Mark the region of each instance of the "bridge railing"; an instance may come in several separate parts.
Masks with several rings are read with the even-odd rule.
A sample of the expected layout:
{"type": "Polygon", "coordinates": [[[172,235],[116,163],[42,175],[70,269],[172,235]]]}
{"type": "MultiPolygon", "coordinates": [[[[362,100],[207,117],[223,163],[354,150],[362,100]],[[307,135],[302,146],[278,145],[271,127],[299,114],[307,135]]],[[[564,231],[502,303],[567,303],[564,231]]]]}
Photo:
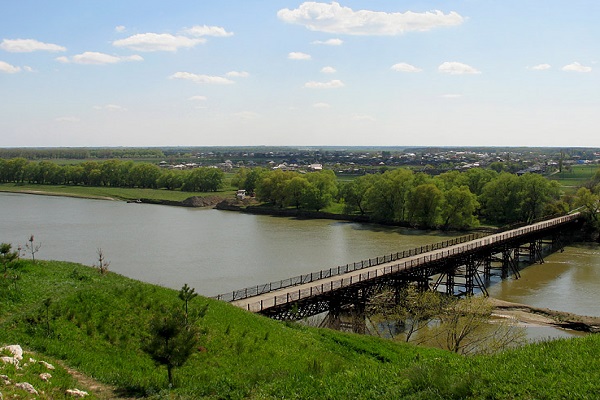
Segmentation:
{"type": "Polygon", "coordinates": [[[336,267],[281,280],[253,286],[227,293],[218,295],[213,298],[229,302],[243,299],[290,287],[313,282],[322,279],[344,274],[365,268],[376,266],[421,254],[467,242],[489,235],[488,233],[479,232],[452,239],[400,252],[394,253],[336,267]]]}
{"type": "MultiPolygon", "coordinates": [[[[248,311],[259,312],[278,305],[300,300],[329,292],[364,281],[374,279],[381,276],[417,268],[424,264],[457,254],[479,249],[483,247],[501,243],[533,232],[537,232],[569,222],[579,217],[578,213],[560,217],[547,221],[524,227],[487,236],[483,235],[475,239],[481,239],[465,245],[415,258],[391,265],[342,278],[295,291],[291,291],[263,300],[248,303],[245,307],[248,311]]],[[[439,250],[449,246],[435,248],[429,251],[439,250]]],[[[441,243],[424,247],[437,247],[441,243]]],[[[443,242],[448,243],[453,241],[443,242]]]]}

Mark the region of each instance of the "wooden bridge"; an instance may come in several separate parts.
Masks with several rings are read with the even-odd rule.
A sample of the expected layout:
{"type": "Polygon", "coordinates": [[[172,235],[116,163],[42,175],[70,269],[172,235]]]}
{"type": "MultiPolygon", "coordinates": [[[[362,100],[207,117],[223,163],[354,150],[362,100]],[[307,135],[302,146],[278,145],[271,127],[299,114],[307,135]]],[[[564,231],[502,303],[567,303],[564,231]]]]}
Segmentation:
{"type": "Polygon", "coordinates": [[[505,279],[510,273],[519,278],[519,262],[524,259],[530,263],[543,263],[543,251],[562,249],[561,233],[567,231],[582,219],[578,212],[491,234],[474,234],[435,244],[304,275],[239,290],[215,297],[252,312],[259,313],[281,320],[296,320],[329,311],[332,315],[338,315],[343,308],[352,307],[356,313],[364,312],[364,308],[369,297],[386,287],[398,289],[412,283],[422,290],[432,289],[455,295],[481,293],[487,294],[486,285],[494,273],[505,279]]]}

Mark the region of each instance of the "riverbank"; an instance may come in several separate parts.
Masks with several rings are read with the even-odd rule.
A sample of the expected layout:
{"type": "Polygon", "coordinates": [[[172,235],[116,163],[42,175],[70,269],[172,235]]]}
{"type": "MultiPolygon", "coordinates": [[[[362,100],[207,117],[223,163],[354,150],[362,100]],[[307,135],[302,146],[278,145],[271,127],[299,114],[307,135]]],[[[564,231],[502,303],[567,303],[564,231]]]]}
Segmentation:
{"type": "Polygon", "coordinates": [[[119,201],[142,202],[153,204],[161,204],[177,206],[199,207],[206,206],[212,206],[228,197],[233,197],[233,191],[226,191],[216,194],[213,192],[192,192],[172,191],[164,189],[144,189],[138,188],[100,187],[61,185],[46,185],[26,184],[0,183],[0,192],[18,193],[70,197],[78,198],[95,199],[119,201]],[[197,200],[199,198],[210,198],[205,204],[197,200]]]}
{"type": "Polygon", "coordinates": [[[491,303],[494,307],[494,316],[498,318],[504,318],[521,323],[534,325],[547,326],[552,326],[566,329],[592,333],[600,333],[600,317],[596,317],[584,316],[566,312],[537,307],[490,298],[491,303]]]}
{"type": "Polygon", "coordinates": [[[39,195],[50,196],[69,197],[87,199],[106,200],[115,201],[120,200],[115,198],[106,196],[87,194],[65,193],[39,190],[0,190],[1,192],[12,193],[17,193],[39,195]]]}
{"type": "MultiPolygon", "coordinates": [[[[147,327],[152,318],[170,307],[183,307],[177,291],[132,280],[113,273],[102,275],[96,269],[73,263],[21,260],[18,265],[9,268],[9,272],[19,272],[18,288],[0,293],[0,346],[19,343],[26,352],[35,350],[37,359],[51,361],[59,358],[70,369],[113,386],[119,397],[150,398],[176,397],[180,399],[219,398],[392,399],[455,398],[473,399],[486,398],[503,399],[526,398],[587,398],[600,393],[600,383],[596,378],[599,367],[600,335],[589,335],[582,338],[536,343],[490,356],[463,357],[450,352],[377,338],[308,327],[271,320],[236,308],[224,302],[198,297],[189,301],[190,315],[201,330],[200,341],[185,366],[175,369],[175,386],[168,386],[166,369],[155,364],[141,349],[148,334],[147,327]],[[556,379],[568,371],[568,379],[556,379]],[[514,371],[519,371],[519,379],[515,380],[514,371]]],[[[90,391],[90,398],[102,398],[93,381],[77,388],[90,391]]],[[[27,377],[34,386],[43,388],[40,377],[33,373],[27,377]]],[[[4,397],[22,394],[11,388],[4,397]]],[[[61,386],[69,389],[74,383],[68,382],[61,386]]],[[[11,378],[19,372],[10,370],[11,378]]],[[[0,382],[0,392],[6,390],[0,382]]]]}

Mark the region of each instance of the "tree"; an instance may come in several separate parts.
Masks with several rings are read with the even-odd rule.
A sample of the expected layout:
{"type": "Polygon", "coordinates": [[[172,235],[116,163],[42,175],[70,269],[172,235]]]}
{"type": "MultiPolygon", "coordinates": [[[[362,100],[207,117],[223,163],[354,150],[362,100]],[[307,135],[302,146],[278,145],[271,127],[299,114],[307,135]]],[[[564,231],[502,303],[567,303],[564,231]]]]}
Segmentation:
{"type": "Polygon", "coordinates": [[[444,228],[449,229],[447,228],[463,229],[473,227],[479,222],[475,216],[475,212],[479,205],[476,196],[471,192],[467,186],[462,186],[460,187],[453,187],[445,193],[441,213],[444,228]]]}
{"type": "Polygon", "coordinates": [[[8,160],[5,165],[5,178],[6,182],[13,182],[18,183],[23,182],[25,176],[24,172],[26,166],[30,163],[24,158],[19,157],[8,160]]]}
{"type": "Polygon", "coordinates": [[[157,180],[157,188],[165,188],[169,190],[174,190],[180,188],[183,184],[183,177],[181,171],[168,170],[170,171],[163,171],[159,178],[157,180]]]}
{"type": "Polygon", "coordinates": [[[30,252],[32,257],[32,260],[35,264],[35,255],[39,250],[41,247],[41,243],[36,244],[34,240],[34,235],[31,235],[28,241],[28,243],[26,243],[26,249],[30,252]]]}
{"type": "Polygon", "coordinates": [[[547,179],[538,174],[528,173],[519,177],[520,183],[520,191],[519,196],[521,200],[520,211],[521,209],[521,219],[525,222],[529,223],[542,216],[546,205],[559,199],[559,185],[557,181],[547,179]]]}
{"type": "Polygon", "coordinates": [[[440,208],[443,198],[443,194],[439,188],[433,183],[426,183],[415,187],[409,194],[408,200],[409,216],[409,221],[415,225],[427,227],[434,227],[438,222],[440,214],[440,208]]]}
{"type": "Polygon", "coordinates": [[[129,173],[130,178],[130,182],[132,186],[143,188],[156,188],[157,184],[157,181],[161,174],[160,168],[154,164],[146,163],[139,163],[134,165],[131,169],[129,173]]]}
{"type": "Polygon", "coordinates": [[[296,176],[286,182],[285,189],[285,201],[286,205],[290,205],[296,207],[294,208],[299,209],[305,197],[307,191],[310,185],[307,179],[300,176],[296,176]]]}
{"type": "Polygon", "coordinates": [[[94,266],[97,268],[101,275],[104,275],[108,273],[108,268],[111,262],[106,260],[102,250],[103,249],[99,248],[97,250],[98,260],[98,264],[94,266]]]}
{"type": "Polygon", "coordinates": [[[169,385],[173,386],[173,372],[174,368],[184,365],[192,354],[196,346],[198,339],[198,330],[196,326],[187,324],[185,316],[181,309],[177,308],[168,310],[163,308],[151,321],[149,331],[150,335],[149,339],[145,342],[142,348],[152,359],[158,365],[164,365],[167,369],[169,385]]]}
{"type": "Polygon", "coordinates": [[[261,168],[252,168],[246,176],[243,187],[240,189],[245,189],[249,193],[254,193],[258,184],[261,178],[266,171],[265,169],[261,168]]]}
{"type": "Polygon", "coordinates": [[[194,288],[190,288],[186,283],[181,289],[178,294],[178,296],[185,304],[185,322],[187,325],[188,321],[188,303],[199,294],[195,293],[195,289],[194,288]]]}
{"type": "Polygon", "coordinates": [[[582,213],[588,218],[593,221],[598,221],[598,214],[600,211],[600,195],[592,193],[588,188],[583,187],[577,190],[575,201],[575,207],[579,207],[583,208],[582,213]]]}
{"type": "Polygon", "coordinates": [[[18,258],[19,255],[17,251],[12,251],[12,245],[7,243],[0,243],[0,261],[4,267],[4,274],[6,275],[9,264],[13,261],[18,258]]]}
{"type": "Polygon", "coordinates": [[[498,176],[497,172],[491,169],[476,168],[472,168],[463,173],[463,176],[470,191],[477,196],[481,195],[484,187],[487,183],[493,180],[498,176]]]}
{"type": "Polygon", "coordinates": [[[600,232],[600,221],[599,217],[600,209],[600,195],[592,193],[588,188],[582,187],[577,191],[574,203],[575,207],[581,208],[582,213],[586,219],[588,228],[591,236],[597,235],[597,239],[600,243],[600,235],[597,234],[600,232]]]}
{"type": "Polygon", "coordinates": [[[330,170],[324,170],[319,172],[314,172],[306,174],[306,178],[310,185],[309,189],[305,193],[305,198],[304,202],[308,208],[314,209],[315,211],[319,211],[329,205],[338,192],[337,184],[337,180],[334,172],[330,170]]]}
{"type": "Polygon", "coordinates": [[[366,205],[375,220],[383,222],[390,222],[394,221],[401,222],[406,220],[408,194],[415,184],[416,175],[410,170],[406,169],[397,169],[392,171],[388,171],[381,175],[378,175],[372,178],[372,186],[366,190],[366,205]]]}
{"type": "Polygon", "coordinates": [[[201,167],[190,172],[183,180],[182,190],[185,191],[216,192],[223,185],[224,173],[219,168],[201,167]]]}
{"type": "Polygon", "coordinates": [[[114,160],[107,160],[103,162],[100,167],[101,175],[101,179],[102,185],[106,186],[119,187],[127,186],[127,181],[131,167],[133,166],[133,163],[125,162],[118,160],[112,159],[114,160]]]}
{"type": "Polygon", "coordinates": [[[367,190],[373,185],[373,179],[374,175],[363,175],[343,185],[340,190],[340,194],[344,201],[344,212],[349,214],[357,210],[359,211],[360,215],[364,215],[366,211],[367,190]]]}
{"type": "Polygon", "coordinates": [[[444,311],[438,316],[440,322],[429,332],[432,341],[442,348],[460,354],[487,353],[494,353],[505,349],[511,346],[522,345],[525,340],[525,334],[523,328],[508,324],[490,324],[493,308],[488,298],[471,296],[463,299],[456,299],[450,302],[444,307],[444,311]]]}
{"type": "Polygon", "coordinates": [[[258,184],[256,189],[256,193],[259,200],[268,202],[276,206],[283,207],[286,199],[285,194],[285,189],[287,182],[297,175],[295,172],[285,171],[278,169],[276,170],[267,172],[263,175],[258,184]]]}
{"type": "Polygon", "coordinates": [[[489,182],[484,187],[480,199],[483,215],[490,221],[501,223],[512,223],[519,220],[521,203],[520,198],[520,182],[517,176],[513,174],[504,172],[499,174],[497,178],[489,182]]]}
{"type": "MultiPolygon", "coordinates": [[[[442,313],[444,305],[451,299],[435,291],[420,291],[412,285],[410,285],[396,293],[389,291],[385,291],[371,299],[368,308],[369,318],[378,320],[388,327],[388,334],[393,337],[396,337],[398,333],[390,328],[392,321],[397,326],[403,327],[400,333],[406,343],[413,340],[419,331],[426,330],[430,321],[442,313]]],[[[420,342],[419,337],[416,342],[420,342]]]]}
{"type": "Polygon", "coordinates": [[[245,189],[249,193],[254,193],[259,182],[266,170],[262,168],[257,167],[252,169],[248,168],[240,168],[236,173],[232,179],[232,185],[240,189],[245,189]]]}

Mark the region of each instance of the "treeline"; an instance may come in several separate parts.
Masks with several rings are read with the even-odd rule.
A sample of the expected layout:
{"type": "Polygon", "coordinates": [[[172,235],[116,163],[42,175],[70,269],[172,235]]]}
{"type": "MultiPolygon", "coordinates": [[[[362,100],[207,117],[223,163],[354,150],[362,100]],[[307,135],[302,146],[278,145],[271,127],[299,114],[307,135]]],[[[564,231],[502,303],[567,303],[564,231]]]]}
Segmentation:
{"type": "Polygon", "coordinates": [[[74,165],[61,165],[48,161],[29,161],[23,158],[15,158],[7,160],[0,159],[0,182],[9,183],[20,183],[66,185],[101,186],[132,188],[146,188],[204,192],[217,191],[224,185],[224,173],[220,169],[209,167],[197,168],[189,171],[169,170],[164,170],[151,163],[115,160],[114,159],[101,162],[89,161],[74,165]]]}
{"type": "Polygon", "coordinates": [[[576,194],[574,204],[578,209],[584,215],[586,223],[584,227],[584,230],[587,237],[600,243],[600,169],[598,169],[594,176],[583,186],[579,188],[576,194]]]}
{"type": "Polygon", "coordinates": [[[124,158],[129,159],[134,158],[165,158],[165,155],[161,149],[151,148],[100,148],[96,149],[90,148],[1,148],[0,153],[0,159],[23,158],[29,160],[58,159],[82,160],[89,159],[103,159],[124,158]]]}
{"type": "Polygon", "coordinates": [[[465,172],[451,171],[433,177],[401,168],[378,174],[365,175],[339,185],[332,171],[315,172],[302,174],[296,172],[253,170],[240,170],[232,183],[240,188],[256,192],[258,199],[280,207],[289,207],[319,211],[329,206],[334,200],[343,204],[345,213],[367,215],[375,222],[432,228],[455,229],[464,229],[478,226],[480,219],[490,223],[503,224],[531,221],[544,216],[567,212],[571,204],[561,199],[558,183],[537,174],[526,174],[519,176],[509,173],[477,168],[465,172]]]}

